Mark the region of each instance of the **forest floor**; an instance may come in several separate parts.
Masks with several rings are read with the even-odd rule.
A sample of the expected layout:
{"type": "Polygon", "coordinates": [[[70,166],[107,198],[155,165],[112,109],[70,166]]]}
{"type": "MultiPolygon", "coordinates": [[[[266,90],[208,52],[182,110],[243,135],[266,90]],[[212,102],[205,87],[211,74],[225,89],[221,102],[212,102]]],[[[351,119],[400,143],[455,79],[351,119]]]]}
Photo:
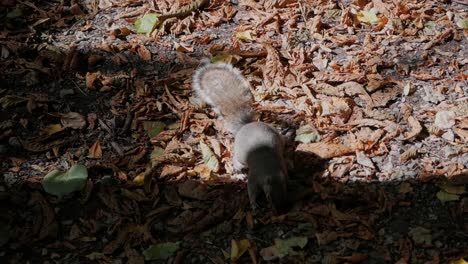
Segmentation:
{"type": "MultiPolygon", "coordinates": [[[[0,0],[0,162],[0,259],[2,263],[258,263],[467,263],[463,258],[468,256],[468,35],[468,4],[463,1],[426,1],[242,0],[157,0],[20,1],[0,0]],[[290,208],[286,214],[276,215],[267,208],[254,215],[250,209],[245,180],[232,169],[231,154],[233,137],[227,133],[213,111],[197,99],[191,89],[191,78],[201,59],[205,58],[235,64],[250,82],[259,118],[289,135],[287,155],[290,172],[289,197],[290,208]],[[182,11],[189,5],[191,10],[165,20],[151,34],[137,33],[134,23],[146,13],[182,11]],[[53,170],[69,171],[50,181],[43,178],[53,170]],[[84,174],[69,169],[76,163],[85,167],[84,174]],[[80,190],[69,194],[67,190],[77,182],[80,190]]],[[[140,25],[153,25],[148,15],[140,25]]]]}

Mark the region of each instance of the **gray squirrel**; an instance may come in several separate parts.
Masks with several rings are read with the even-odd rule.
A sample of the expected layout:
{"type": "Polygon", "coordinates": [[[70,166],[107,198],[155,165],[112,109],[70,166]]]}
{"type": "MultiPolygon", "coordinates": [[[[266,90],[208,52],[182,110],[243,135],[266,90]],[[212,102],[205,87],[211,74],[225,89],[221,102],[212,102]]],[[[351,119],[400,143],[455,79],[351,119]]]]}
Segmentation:
{"type": "Polygon", "coordinates": [[[282,136],[272,127],[262,122],[254,122],[255,111],[252,106],[253,97],[249,88],[249,83],[245,80],[240,71],[229,64],[222,63],[212,64],[204,60],[201,66],[195,72],[192,85],[199,97],[212,107],[222,120],[228,131],[234,135],[234,146],[233,165],[236,170],[248,169],[248,193],[252,208],[255,212],[259,206],[257,198],[263,193],[268,203],[278,212],[284,211],[287,203],[287,167],[283,156],[284,144],[282,136]]]}

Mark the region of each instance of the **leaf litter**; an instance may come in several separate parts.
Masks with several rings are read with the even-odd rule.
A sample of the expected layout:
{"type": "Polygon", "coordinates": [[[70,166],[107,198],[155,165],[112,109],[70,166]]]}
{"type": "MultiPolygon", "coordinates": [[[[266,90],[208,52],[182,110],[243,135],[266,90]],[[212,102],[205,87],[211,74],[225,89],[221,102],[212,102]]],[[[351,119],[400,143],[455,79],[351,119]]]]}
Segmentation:
{"type": "Polygon", "coordinates": [[[0,180],[0,203],[2,207],[0,251],[2,258],[23,262],[45,258],[63,262],[83,261],[143,263],[145,259],[159,263],[256,262],[278,258],[287,263],[319,262],[334,263],[407,263],[411,262],[464,263],[468,255],[466,238],[468,150],[468,97],[466,9],[460,1],[348,1],[338,4],[334,1],[156,1],[152,2],[103,0],[98,2],[68,3],[4,2],[0,48],[2,77],[0,81],[0,154],[3,176],[0,180]],[[245,183],[232,176],[232,140],[212,111],[197,103],[191,92],[191,76],[200,59],[205,56],[237,65],[249,81],[262,120],[282,129],[296,130],[288,145],[288,160],[291,170],[290,212],[277,216],[268,211],[261,215],[253,215],[249,207],[245,183]],[[73,170],[72,164],[83,164],[79,173],[73,170]]]}

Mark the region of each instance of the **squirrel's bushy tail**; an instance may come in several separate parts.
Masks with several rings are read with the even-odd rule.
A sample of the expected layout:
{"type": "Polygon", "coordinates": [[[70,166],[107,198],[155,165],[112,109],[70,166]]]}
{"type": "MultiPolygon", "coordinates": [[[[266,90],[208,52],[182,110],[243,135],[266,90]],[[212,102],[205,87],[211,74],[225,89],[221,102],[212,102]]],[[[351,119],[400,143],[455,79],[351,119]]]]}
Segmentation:
{"type": "Polygon", "coordinates": [[[207,103],[213,107],[218,114],[223,119],[228,130],[234,134],[244,125],[253,121],[252,96],[248,83],[243,77],[239,70],[233,67],[229,64],[222,63],[214,64],[206,63],[197,69],[193,77],[193,87],[199,96],[207,103]]]}

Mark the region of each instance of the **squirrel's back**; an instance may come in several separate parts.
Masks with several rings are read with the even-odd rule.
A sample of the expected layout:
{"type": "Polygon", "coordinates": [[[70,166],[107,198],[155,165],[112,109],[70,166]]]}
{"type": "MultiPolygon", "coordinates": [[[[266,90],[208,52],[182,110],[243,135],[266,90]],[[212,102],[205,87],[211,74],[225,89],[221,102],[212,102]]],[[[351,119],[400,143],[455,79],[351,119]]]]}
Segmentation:
{"type": "Polygon", "coordinates": [[[252,96],[248,83],[243,77],[239,70],[229,64],[219,63],[217,64],[206,64],[196,70],[193,79],[193,87],[201,98],[207,103],[212,106],[225,122],[229,131],[235,134],[243,125],[252,122],[253,117],[252,102],[252,96]]]}

